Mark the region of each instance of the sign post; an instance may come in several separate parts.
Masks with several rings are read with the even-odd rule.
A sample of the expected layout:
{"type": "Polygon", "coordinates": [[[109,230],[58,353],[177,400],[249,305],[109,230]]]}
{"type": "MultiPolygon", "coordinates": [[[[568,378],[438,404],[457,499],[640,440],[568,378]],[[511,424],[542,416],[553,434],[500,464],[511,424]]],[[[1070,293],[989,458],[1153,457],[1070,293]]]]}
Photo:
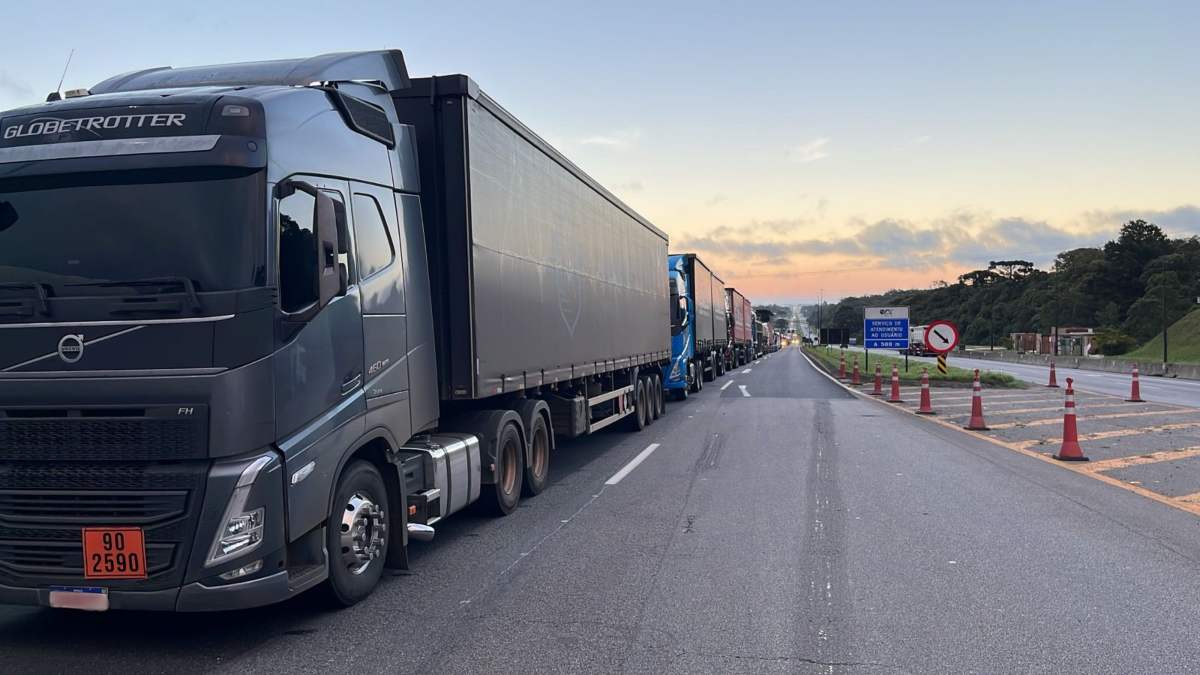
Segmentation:
{"type": "Polygon", "coordinates": [[[867,307],[864,311],[864,346],[867,351],[867,364],[869,368],[869,349],[898,349],[907,352],[909,345],[909,307],[867,307]]]}

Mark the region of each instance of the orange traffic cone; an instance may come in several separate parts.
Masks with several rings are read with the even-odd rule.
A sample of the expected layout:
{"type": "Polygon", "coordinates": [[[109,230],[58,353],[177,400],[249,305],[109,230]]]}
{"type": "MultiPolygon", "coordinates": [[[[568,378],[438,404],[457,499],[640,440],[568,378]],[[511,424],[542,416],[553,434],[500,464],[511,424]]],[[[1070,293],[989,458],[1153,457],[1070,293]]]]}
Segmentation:
{"type": "Polygon", "coordinates": [[[1047,385],[1046,384],[1047,388],[1059,388],[1059,385],[1057,384],[1055,362],[1052,360],[1050,363],[1050,370],[1049,381],[1047,385]]]}
{"type": "Polygon", "coordinates": [[[981,386],[979,376],[979,371],[977,368],[974,372],[973,394],[971,416],[968,423],[964,428],[968,430],[985,431],[989,430],[983,417],[981,390],[981,386]]]}
{"type": "Polygon", "coordinates": [[[905,402],[900,397],[900,379],[897,366],[893,365],[891,380],[891,385],[890,396],[887,400],[887,402],[896,403],[901,403],[905,402]]]}
{"type": "Polygon", "coordinates": [[[1132,369],[1132,373],[1131,396],[1125,401],[1130,402],[1145,402],[1140,396],[1139,370],[1135,363],[1132,369]]]}
{"type": "Polygon", "coordinates": [[[915,413],[925,415],[934,415],[937,413],[932,409],[930,387],[929,383],[928,368],[923,368],[921,382],[920,407],[915,413]]]}
{"type": "Polygon", "coordinates": [[[882,382],[881,367],[877,362],[874,378],[874,389],[871,393],[872,396],[883,396],[882,387],[882,382]]]}
{"type": "Polygon", "coordinates": [[[840,356],[839,370],[838,377],[839,380],[846,380],[846,370],[845,355],[843,351],[840,356]]]}
{"type": "Polygon", "coordinates": [[[1067,385],[1064,412],[1064,422],[1062,444],[1057,454],[1053,455],[1055,459],[1065,461],[1089,461],[1089,458],[1084,455],[1078,440],[1073,385],[1073,378],[1066,378],[1067,385]]]}
{"type": "Polygon", "coordinates": [[[855,355],[853,363],[852,376],[851,384],[854,386],[861,386],[862,382],[861,383],[860,372],[858,362],[858,357],[859,356],[855,355]]]}

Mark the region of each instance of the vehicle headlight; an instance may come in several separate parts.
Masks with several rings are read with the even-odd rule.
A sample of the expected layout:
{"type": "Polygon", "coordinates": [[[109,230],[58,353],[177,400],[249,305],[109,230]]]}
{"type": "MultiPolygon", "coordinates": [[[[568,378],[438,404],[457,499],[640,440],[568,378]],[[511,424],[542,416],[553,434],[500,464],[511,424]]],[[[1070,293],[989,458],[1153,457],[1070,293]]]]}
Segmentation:
{"type": "Polygon", "coordinates": [[[253,485],[259,474],[273,459],[268,456],[263,456],[250,463],[243,471],[230,498],[206,560],[205,567],[212,567],[254,550],[262,543],[264,531],[265,512],[262,507],[247,510],[247,504],[253,485]]]}

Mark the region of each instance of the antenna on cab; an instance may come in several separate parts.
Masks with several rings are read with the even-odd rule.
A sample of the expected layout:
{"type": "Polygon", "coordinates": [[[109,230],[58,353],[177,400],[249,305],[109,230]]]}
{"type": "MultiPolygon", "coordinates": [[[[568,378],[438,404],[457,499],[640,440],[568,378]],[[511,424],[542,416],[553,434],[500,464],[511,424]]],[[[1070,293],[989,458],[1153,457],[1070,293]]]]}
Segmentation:
{"type": "Polygon", "coordinates": [[[74,49],[72,48],[69,53],[65,66],[55,91],[47,96],[46,102],[50,102],[62,100],[63,97],[61,92],[63,83],[73,57],[74,49]]]}

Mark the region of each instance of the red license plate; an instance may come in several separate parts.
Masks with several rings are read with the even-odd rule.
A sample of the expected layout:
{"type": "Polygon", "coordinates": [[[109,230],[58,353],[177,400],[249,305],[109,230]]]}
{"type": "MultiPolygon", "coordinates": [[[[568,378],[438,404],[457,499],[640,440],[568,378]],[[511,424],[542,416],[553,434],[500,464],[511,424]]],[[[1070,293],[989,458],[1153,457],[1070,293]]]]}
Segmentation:
{"type": "Polygon", "coordinates": [[[143,579],[147,578],[144,536],[142,528],[130,527],[118,527],[112,528],[91,527],[83,528],[84,576],[88,579],[143,579]]]}

